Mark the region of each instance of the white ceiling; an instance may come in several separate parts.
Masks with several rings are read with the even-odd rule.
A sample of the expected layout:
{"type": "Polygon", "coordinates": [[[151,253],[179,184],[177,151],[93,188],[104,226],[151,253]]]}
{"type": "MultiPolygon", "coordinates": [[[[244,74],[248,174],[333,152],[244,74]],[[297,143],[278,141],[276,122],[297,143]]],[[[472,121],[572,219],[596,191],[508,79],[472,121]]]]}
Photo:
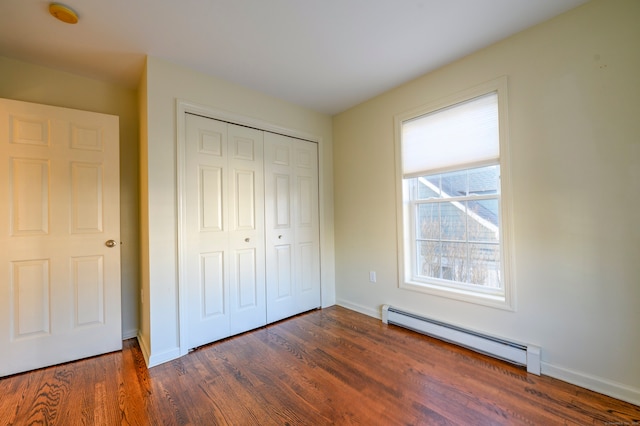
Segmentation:
{"type": "Polygon", "coordinates": [[[64,4],[74,9],[80,17],[79,24],[71,25],[55,20],[48,12],[48,2],[40,0],[0,0],[0,55],[136,87],[146,54],[165,59],[324,113],[335,114],[387,90],[579,5],[588,0],[64,0],[64,4]]]}

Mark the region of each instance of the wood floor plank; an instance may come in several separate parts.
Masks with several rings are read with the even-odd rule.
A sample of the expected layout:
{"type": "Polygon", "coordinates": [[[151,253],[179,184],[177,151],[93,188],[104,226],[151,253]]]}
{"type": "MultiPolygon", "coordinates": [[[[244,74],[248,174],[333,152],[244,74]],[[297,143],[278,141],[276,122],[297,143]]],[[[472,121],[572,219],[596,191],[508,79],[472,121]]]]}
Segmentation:
{"type": "Polygon", "coordinates": [[[123,342],[123,350],[121,356],[113,361],[113,367],[116,371],[118,405],[120,424],[127,425],[152,424],[152,418],[146,413],[142,389],[137,373],[136,362],[136,356],[140,349],[136,344],[134,338],[123,342]]]}
{"type": "Polygon", "coordinates": [[[269,376],[265,375],[264,380],[270,377],[280,389],[285,389],[291,394],[296,395],[295,399],[309,421],[313,418],[317,418],[313,424],[328,424],[333,419],[337,419],[348,415],[349,406],[342,399],[334,402],[332,396],[338,394],[338,390],[343,387],[342,383],[333,376],[324,371],[311,359],[312,355],[308,354],[306,349],[314,351],[313,347],[306,348],[297,346],[297,344],[269,330],[264,333],[259,333],[255,336],[267,345],[264,354],[264,364],[269,371],[269,376]]]}
{"type": "Polygon", "coordinates": [[[525,369],[394,326],[340,307],[311,312],[200,348],[179,359],[147,370],[136,339],[124,341],[123,351],[0,379],[0,425],[351,425],[469,425],[640,424],[640,407],[547,377],[528,374],[525,369]]]}

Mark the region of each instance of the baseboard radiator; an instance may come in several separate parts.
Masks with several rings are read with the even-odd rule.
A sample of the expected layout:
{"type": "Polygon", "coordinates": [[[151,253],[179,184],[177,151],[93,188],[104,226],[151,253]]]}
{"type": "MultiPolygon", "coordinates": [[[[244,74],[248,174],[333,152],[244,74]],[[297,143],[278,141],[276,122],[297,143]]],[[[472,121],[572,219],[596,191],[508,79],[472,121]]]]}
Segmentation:
{"type": "Polygon", "coordinates": [[[540,375],[540,348],[536,346],[518,343],[480,333],[404,311],[388,305],[382,305],[382,321],[386,324],[393,324],[452,343],[459,345],[478,352],[516,364],[526,366],[528,372],[533,374],[540,375]]]}

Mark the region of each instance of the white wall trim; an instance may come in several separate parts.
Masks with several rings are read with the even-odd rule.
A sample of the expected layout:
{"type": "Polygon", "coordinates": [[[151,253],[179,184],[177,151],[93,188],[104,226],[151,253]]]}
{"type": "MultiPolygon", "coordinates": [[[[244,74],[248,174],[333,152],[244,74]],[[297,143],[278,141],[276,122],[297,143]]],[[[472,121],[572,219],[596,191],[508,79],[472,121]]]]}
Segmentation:
{"type": "Polygon", "coordinates": [[[130,329],[122,332],[122,340],[128,340],[126,339],[136,338],[138,334],[138,329],[130,329]]]}
{"type": "Polygon", "coordinates": [[[600,393],[640,406],[640,389],[631,387],[620,383],[566,368],[550,364],[545,362],[541,362],[541,366],[542,374],[600,393]]]}
{"type": "Polygon", "coordinates": [[[181,355],[180,348],[176,348],[162,352],[158,354],[151,355],[147,361],[147,367],[150,368],[167,362],[179,358],[181,355]]]}
{"type": "Polygon", "coordinates": [[[186,261],[184,257],[186,252],[186,233],[184,216],[186,211],[185,186],[185,176],[186,172],[185,167],[186,156],[185,139],[186,123],[185,116],[186,112],[191,111],[200,114],[206,114],[206,110],[201,107],[178,99],[176,106],[176,175],[177,221],[176,225],[177,229],[177,248],[178,310],[178,340],[180,356],[186,355],[188,351],[187,303],[186,274],[186,261]]]}
{"type": "Polygon", "coordinates": [[[338,299],[336,302],[337,305],[346,308],[363,314],[377,319],[382,319],[382,313],[380,309],[374,309],[361,305],[353,303],[343,299],[338,299]]]}
{"type": "Polygon", "coordinates": [[[180,357],[180,348],[175,348],[162,352],[158,354],[152,354],[148,346],[146,345],[145,340],[138,332],[137,339],[146,364],[147,368],[150,368],[164,363],[180,357]]]}
{"type": "Polygon", "coordinates": [[[145,342],[145,340],[142,335],[138,332],[137,339],[138,343],[140,347],[143,357],[148,369],[149,365],[150,351],[148,347],[145,342]]]}

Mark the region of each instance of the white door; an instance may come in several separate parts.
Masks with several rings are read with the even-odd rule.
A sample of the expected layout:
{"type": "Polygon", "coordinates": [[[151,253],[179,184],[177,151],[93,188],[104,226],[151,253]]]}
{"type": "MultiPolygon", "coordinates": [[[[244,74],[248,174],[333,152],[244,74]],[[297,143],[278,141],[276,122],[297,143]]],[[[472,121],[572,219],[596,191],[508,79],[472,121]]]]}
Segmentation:
{"type": "Polygon", "coordinates": [[[183,260],[185,267],[187,293],[188,347],[193,348],[238,333],[262,326],[266,323],[264,279],[264,225],[263,150],[262,132],[186,113],[185,158],[185,196],[183,260]]]}
{"type": "Polygon", "coordinates": [[[118,117],[68,109],[1,99],[0,109],[0,376],[16,373],[122,349],[121,326],[119,221],[119,142],[118,117]]]}
{"type": "Polygon", "coordinates": [[[320,273],[317,144],[307,141],[266,132],[265,137],[265,204],[267,265],[266,280],[267,302],[267,322],[272,322],[321,306],[320,273]]]}
{"type": "Polygon", "coordinates": [[[230,323],[231,335],[266,325],[265,272],[264,194],[263,132],[255,129],[229,124],[228,129],[230,188],[228,201],[230,222],[229,227],[230,279],[231,288],[230,301],[230,323]]]}

